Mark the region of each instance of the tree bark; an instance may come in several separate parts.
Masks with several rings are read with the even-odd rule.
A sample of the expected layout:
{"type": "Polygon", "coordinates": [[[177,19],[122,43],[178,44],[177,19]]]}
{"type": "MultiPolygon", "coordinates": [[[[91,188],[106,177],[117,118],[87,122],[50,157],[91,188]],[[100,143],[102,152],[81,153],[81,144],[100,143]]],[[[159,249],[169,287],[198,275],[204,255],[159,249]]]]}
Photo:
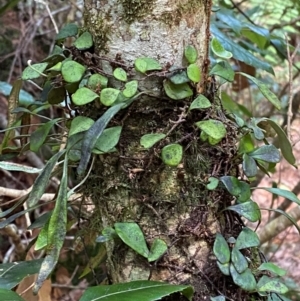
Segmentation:
{"type": "MultiPolygon", "coordinates": [[[[115,241],[110,241],[106,244],[108,276],[111,282],[116,283],[142,279],[160,280],[178,284],[187,283],[195,286],[196,296],[195,300],[207,300],[208,296],[215,296],[216,288],[212,283],[220,280],[223,276],[218,269],[212,255],[212,247],[216,232],[225,232],[225,218],[231,218],[230,214],[224,215],[217,213],[231,202],[232,198],[220,189],[212,191],[206,189],[209,176],[220,176],[235,173],[235,165],[232,159],[236,152],[235,132],[228,121],[227,128],[228,135],[216,147],[200,141],[195,122],[212,117],[226,122],[226,118],[214,95],[214,90],[209,90],[208,69],[209,22],[212,0],[113,0],[107,1],[85,0],[85,26],[93,34],[96,54],[105,55],[109,60],[121,59],[127,65],[133,65],[134,60],[139,57],[150,57],[159,61],[166,70],[171,66],[186,67],[187,65],[183,58],[184,48],[188,45],[193,45],[198,51],[197,63],[202,69],[202,80],[194,90],[195,94],[202,92],[212,101],[213,107],[207,112],[187,112],[191,100],[177,101],[169,99],[163,94],[162,79],[154,77],[144,78],[139,77],[139,89],[155,91],[155,97],[144,96],[135,101],[130,108],[125,109],[110,123],[123,126],[117,153],[101,156],[97,159],[92,173],[85,188],[84,194],[92,197],[97,209],[94,216],[100,220],[103,227],[113,226],[115,222],[135,222],[139,224],[150,246],[156,237],[163,239],[168,245],[168,252],[153,265],[124,245],[115,241]],[[160,154],[162,147],[170,143],[180,143],[184,148],[184,159],[178,167],[168,167],[161,161],[160,154]],[[149,133],[166,133],[167,138],[158,143],[150,150],[143,149],[139,144],[140,137],[149,133]]],[[[108,62],[101,67],[110,74],[113,67],[108,62]]],[[[231,232],[236,228],[240,229],[239,223],[234,223],[234,217],[231,232]]],[[[132,78],[139,76],[131,69],[132,78]]],[[[110,85],[118,84],[110,79],[110,85]]],[[[93,117],[98,114],[93,112],[93,117]]]]}

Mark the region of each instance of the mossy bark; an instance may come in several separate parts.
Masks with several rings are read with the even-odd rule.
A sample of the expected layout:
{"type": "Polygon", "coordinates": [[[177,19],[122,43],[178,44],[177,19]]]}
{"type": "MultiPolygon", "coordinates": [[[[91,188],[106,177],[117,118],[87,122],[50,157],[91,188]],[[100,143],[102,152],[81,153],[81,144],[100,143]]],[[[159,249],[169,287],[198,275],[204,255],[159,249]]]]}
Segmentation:
{"type": "MultiPolygon", "coordinates": [[[[206,188],[209,176],[236,175],[236,163],[233,159],[236,154],[236,134],[234,125],[227,119],[215,94],[215,89],[207,74],[208,62],[209,24],[211,5],[211,0],[190,1],[186,0],[153,0],[143,1],[117,0],[105,1],[85,0],[85,26],[93,34],[97,54],[105,54],[109,59],[121,58],[125,64],[132,66],[134,59],[147,56],[156,59],[167,69],[171,66],[186,67],[187,62],[183,59],[184,46],[193,45],[198,51],[197,63],[202,69],[202,81],[194,89],[194,94],[204,93],[214,105],[206,111],[189,112],[188,107],[193,98],[180,101],[168,99],[162,91],[162,78],[150,77],[140,81],[140,90],[151,90],[155,97],[141,97],[114,119],[111,124],[123,126],[117,153],[103,155],[97,159],[84,193],[92,198],[96,206],[95,217],[101,219],[102,227],[113,226],[115,222],[137,222],[141,228],[150,247],[155,238],[162,238],[168,245],[168,252],[154,264],[149,264],[146,259],[137,254],[120,242],[110,240],[107,244],[107,264],[109,279],[113,283],[142,279],[166,281],[173,283],[187,283],[195,286],[195,300],[206,300],[210,296],[214,296],[223,276],[218,269],[212,254],[212,248],[216,232],[239,231],[240,225],[232,215],[218,213],[231,203],[231,198],[221,188],[211,191],[206,188]],[[218,145],[214,146],[201,142],[195,122],[210,118],[220,120],[227,126],[227,136],[218,145]],[[161,148],[170,143],[180,143],[184,148],[184,157],[182,163],[176,167],[165,166],[160,157],[161,148]],[[141,136],[150,133],[164,133],[168,136],[149,150],[143,149],[139,143],[141,136]],[[228,229],[227,219],[231,219],[232,229],[228,229]]],[[[91,109],[91,117],[97,117],[97,113],[91,109]]],[[[139,76],[131,69],[132,78],[139,76]]],[[[107,71],[113,67],[107,64],[107,71]]]]}

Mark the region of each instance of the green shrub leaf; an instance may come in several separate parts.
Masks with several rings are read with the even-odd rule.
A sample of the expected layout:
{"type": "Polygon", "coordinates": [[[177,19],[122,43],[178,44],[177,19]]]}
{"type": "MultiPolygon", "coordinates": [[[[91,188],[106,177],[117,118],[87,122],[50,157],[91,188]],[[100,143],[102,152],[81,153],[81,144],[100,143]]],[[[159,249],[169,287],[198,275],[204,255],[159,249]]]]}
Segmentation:
{"type": "Polygon", "coordinates": [[[69,83],[75,83],[79,82],[82,78],[85,72],[86,69],[87,68],[82,65],[76,62],[71,60],[72,61],[67,61],[63,62],[62,68],[61,70],[62,76],[65,81],[69,83]]]}
{"type": "Polygon", "coordinates": [[[280,160],[280,153],[277,148],[273,145],[264,145],[260,147],[247,154],[254,159],[259,160],[260,160],[271,163],[278,163],[280,160]]]}
{"type": "Polygon", "coordinates": [[[226,136],[226,129],[223,123],[217,120],[210,119],[208,120],[200,121],[196,123],[196,126],[200,128],[203,131],[210,137],[219,142],[220,140],[226,136]]]}
{"type": "Polygon", "coordinates": [[[233,264],[238,273],[243,273],[248,267],[248,262],[244,256],[239,250],[239,249],[235,247],[232,249],[231,256],[231,261],[233,264]]]}
{"type": "Polygon", "coordinates": [[[243,156],[243,161],[242,165],[245,175],[249,178],[256,176],[257,172],[257,168],[256,161],[250,156],[249,156],[245,153],[243,156]]]}
{"type": "Polygon", "coordinates": [[[256,281],[250,269],[248,268],[242,273],[238,273],[233,264],[230,264],[230,273],[235,284],[239,286],[243,289],[248,291],[252,291],[255,290],[256,286],[256,281]]]}
{"type": "Polygon", "coordinates": [[[94,124],[94,120],[88,117],[82,116],[76,116],[76,117],[72,119],[71,124],[69,131],[69,137],[77,133],[86,131],[87,130],[94,124]]]}
{"type": "Polygon", "coordinates": [[[185,47],[184,51],[184,55],[188,62],[191,64],[195,63],[197,59],[198,55],[197,51],[195,47],[191,45],[187,45],[189,46],[185,47]]]}
{"type": "Polygon", "coordinates": [[[148,257],[148,261],[150,262],[158,260],[167,250],[168,248],[167,244],[162,240],[160,239],[155,239],[152,245],[151,246],[150,251],[148,257]]]}
{"type": "Polygon", "coordinates": [[[272,278],[271,278],[265,275],[263,275],[259,280],[257,284],[257,288],[258,292],[273,292],[281,294],[284,294],[288,292],[289,288],[278,280],[280,279],[272,278]]]}
{"type": "Polygon", "coordinates": [[[115,101],[116,101],[120,92],[120,90],[112,88],[105,88],[101,91],[100,95],[100,99],[101,103],[105,105],[105,106],[109,106],[113,105],[115,101]]]}
{"type": "Polygon", "coordinates": [[[255,222],[261,219],[261,213],[257,203],[254,202],[250,200],[251,201],[249,201],[239,204],[227,207],[227,208],[225,209],[234,211],[236,212],[247,219],[252,222],[255,222]]]}
{"type": "Polygon", "coordinates": [[[22,73],[22,74],[21,78],[24,80],[30,80],[38,78],[42,75],[40,74],[43,73],[46,69],[48,65],[48,63],[37,63],[39,64],[34,64],[30,66],[27,66],[22,73]]]}
{"type": "Polygon", "coordinates": [[[278,276],[284,276],[286,274],[286,270],[283,269],[279,267],[273,263],[269,262],[263,262],[258,268],[258,270],[263,271],[268,271],[278,276]]]}
{"type": "Polygon", "coordinates": [[[19,296],[16,292],[9,290],[5,289],[1,289],[0,287],[0,300],[11,301],[25,301],[24,299],[19,296]]]}
{"type": "Polygon", "coordinates": [[[97,140],[95,145],[94,148],[101,151],[102,153],[108,152],[112,149],[118,144],[120,137],[122,129],[122,127],[120,126],[116,126],[114,127],[108,128],[103,131],[103,132],[97,140]]]}
{"type": "Polygon", "coordinates": [[[125,88],[122,93],[125,97],[129,98],[133,97],[136,93],[138,88],[138,82],[136,80],[132,80],[134,81],[131,81],[125,84],[125,88]]]}
{"type": "Polygon", "coordinates": [[[136,59],[134,63],[135,67],[136,70],[142,73],[146,73],[147,71],[160,70],[162,69],[161,64],[160,66],[159,62],[152,58],[144,57],[136,59]]]}
{"type": "Polygon", "coordinates": [[[79,106],[84,105],[93,101],[99,98],[99,95],[88,88],[84,87],[80,88],[72,95],[72,101],[74,104],[79,106]]]}
{"type": "Polygon", "coordinates": [[[78,32],[78,26],[74,23],[69,23],[62,27],[62,28],[57,35],[55,39],[55,40],[59,40],[64,39],[68,37],[76,36],[78,32]]]}
{"type": "Polygon", "coordinates": [[[208,190],[212,190],[216,189],[219,183],[219,180],[218,179],[214,177],[210,177],[209,180],[209,182],[206,186],[206,187],[208,190]]]}
{"type": "Polygon", "coordinates": [[[234,79],[235,72],[233,70],[230,64],[226,61],[222,61],[214,65],[209,74],[211,75],[215,75],[219,76],[227,81],[232,82],[234,79]]]}
{"type": "Polygon", "coordinates": [[[201,71],[198,65],[196,64],[190,64],[187,69],[187,74],[190,80],[196,83],[198,83],[201,79],[201,71]]]}
{"type": "Polygon", "coordinates": [[[114,77],[120,81],[126,82],[127,80],[127,74],[125,70],[121,68],[119,68],[119,67],[115,69],[113,73],[114,77]]]}
{"type": "Polygon", "coordinates": [[[93,40],[92,35],[88,32],[86,31],[79,37],[75,40],[74,45],[77,49],[82,50],[86,50],[92,47],[93,45],[93,40]]]}
{"type": "Polygon", "coordinates": [[[229,266],[230,268],[230,263],[228,262],[223,264],[218,261],[217,260],[217,264],[220,270],[223,274],[228,276],[230,275],[230,271],[229,266]]]}
{"type": "Polygon", "coordinates": [[[189,85],[186,83],[176,85],[171,82],[170,80],[165,80],[164,83],[164,88],[166,95],[172,99],[177,100],[187,98],[193,95],[193,92],[189,85]]]}
{"type": "Polygon", "coordinates": [[[104,75],[98,74],[94,74],[90,76],[87,83],[88,88],[89,88],[94,91],[96,91],[101,88],[102,89],[107,87],[108,82],[108,78],[103,76],[104,75]]]}
{"type": "Polygon", "coordinates": [[[216,37],[214,37],[211,42],[211,48],[212,50],[215,54],[216,55],[224,59],[230,59],[232,57],[232,53],[229,51],[225,50],[225,49],[216,37]]]}

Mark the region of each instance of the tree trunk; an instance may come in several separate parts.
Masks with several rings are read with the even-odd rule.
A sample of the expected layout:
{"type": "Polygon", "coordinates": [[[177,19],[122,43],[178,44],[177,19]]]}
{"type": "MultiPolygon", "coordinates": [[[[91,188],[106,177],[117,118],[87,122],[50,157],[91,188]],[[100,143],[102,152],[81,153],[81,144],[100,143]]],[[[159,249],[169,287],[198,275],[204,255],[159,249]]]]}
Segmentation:
{"type": "MultiPolygon", "coordinates": [[[[142,257],[123,244],[113,241],[107,242],[107,268],[110,281],[116,283],[144,279],[157,280],[180,284],[184,283],[193,285],[196,291],[195,300],[208,300],[209,296],[216,295],[216,287],[211,283],[216,283],[223,278],[212,255],[212,248],[216,232],[230,231],[225,227],[225,217],[233,217],[217,213],[230,204],[231,198],[221,189],[211,191],[206,188],[209,176],[233,175],[236,169],[231,160],[236,153],[235,132],[227,122],[227,137],[220,143],[214,146],[201,142],[195,122],[212,117],[226,122],[226,118],[211,89],[207,74],[208,63],[209,23],[212,0],[113,0],[107,1],[85,0],[85,25],[92,34],[95,42],[95,52],[111,60],[120,59],[128,66],[133,66],[134,60],[140,57],[150,57],[156,59],[168,70],[169,66],[186,67],[186,63],[183,58],[184,48],[188,45],[193,45],[198,51],[197,63],[202,69],[202,80],[199,85],[194,87],[194,94],[204,93],[214,105],[209,111],[187,112],[191,99],[178,101],[169,99],[163,94],[162,79],[154,76],[139,81],[140,90],[152,90],[152,96],[142,96],[129,107],[123,111],[110,123],[123,126],[117,153],[101,156],[96,160],[95,165],[84,191],[85,195],[91,196],[97,208],[94,216],[100,220],[103,227],[113,226],[115,222],[136,222],[141,228],[150,246],[155,238],[163,239],[168,245],[168,252],[152,266],[142,257]],[[184,157],[181,164],[176,167],[165,166],[160,157],[161,148],[170,143],[180,143],[184,149],[184,157]],[[143,149],[139,143],[141,136],[151,133],[164,133],[168,136],[149,150],[143,149]]],[[[108,62],[103,68],[107,73],[111,73],[112,68],[108,62]]],[[[239,222],[235,225],[231,231],[240,230],[239,222]]],[[[96,111],[89,116],[95,118],[96,111]]],[[[110,85],[118,84],[111,80],[110,85]]]]}

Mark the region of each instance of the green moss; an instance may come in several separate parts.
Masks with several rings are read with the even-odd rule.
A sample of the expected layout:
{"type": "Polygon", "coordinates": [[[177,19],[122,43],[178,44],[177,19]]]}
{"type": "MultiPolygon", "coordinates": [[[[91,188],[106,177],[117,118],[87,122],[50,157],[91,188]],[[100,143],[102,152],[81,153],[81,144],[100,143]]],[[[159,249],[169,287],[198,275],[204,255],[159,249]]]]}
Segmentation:
{"type": "Polygon", "coordinates": [[[124,10],[124,14],[123,17],[126,22],[130,24],[137,20],[139,20],[146,16],[147,14],[151,13],[153,7],[154,1],[152,0],[119,0],[119,1],[122,5],[124,10]]]}
{"type": "Polygon", "coordinates": [[[194,14],[199,8],[203,6],[203,5],[202,1],[196,0],[187,0],[187,1],[179,3],[176,9],[170,12],[164,12],[161,17],[161,19],[165,24],[170,25],[174,25],[172,24],[178,25],[184,16],[191,14],[194,14]]]}

